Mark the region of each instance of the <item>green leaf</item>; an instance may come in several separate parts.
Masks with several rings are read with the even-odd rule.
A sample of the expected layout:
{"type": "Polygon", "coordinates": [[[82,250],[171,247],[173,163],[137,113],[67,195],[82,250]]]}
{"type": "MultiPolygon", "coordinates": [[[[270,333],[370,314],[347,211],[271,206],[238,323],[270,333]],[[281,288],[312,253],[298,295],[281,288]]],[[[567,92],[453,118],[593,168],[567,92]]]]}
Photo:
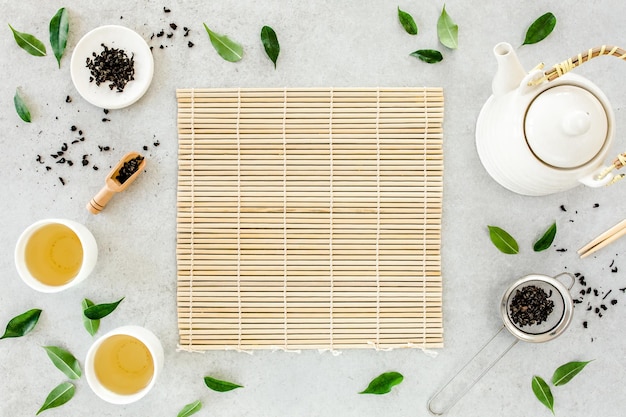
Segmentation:
{"type": "Polygon", "coordinates": [[[548,249],[551,245],[554,240],[557,230],[556,221],[548,228],[540,239],[535,242],[533,248],[535,252],[539,252],[548,249]]]}
{"type": "Polygon", "coordinates": [[[14,96],[14,105],[17,113],[22,120],[27,123],[31,123],[31,115],[29,110],[26,104],[21,97],[17,89],[14,96]]]}
{"type": "Polygon", "coordinates": [[[44,349],[55,366],[66,375],[69,379],[79,379],[81,376],[81,370],[80,365],[76,358],[69,352],[61,348],[53,346],[44,346],[44,349]]]}
{"type": "Polygon", "coordinates": [[[546,382],[542,378],[538,376],[533,376],[532,381],[532,389],[534,393],[538,400],[548,408],[554,415],[554,400],[550,389],[546,382]]]}
{"type": "Polygon", "coordinates": [[[490,238],[494,245],[502,252],[506,254],[515,254],[519,253],[519,248],[518,244],[512,236],[501,228],[494,226],[488,226],[490,238]]]}
{"type": "Polygon", "coordinates": [[[553,30],[556,24],[556,17],[550,12],[543,15],[537,19],[531,24],[526,33],[525,38],[523,45],[533,44],[541,41],[547,37],[553,30]]]}
{"type": "Polygon", "coordinates": [[[34,36],[30,34],[17,31],[9,24],[9,26],[12,32],[16,42],[20,47],[30,54],[34,56],[46,56],[46,49],[44,44],[34,36]]]}
{"type": "Polygon", "coordinates": [[[75,392],[75,388],[73,384],[69,382],[64,382],[59,385],[51,391],[44,402],[42,406],[36,414],[37,415],[46,410],[56,407],[60,406],[66,403],[73,397],[75,392]]]}
{"type": "Polygon", "coordinates": [[[438,20],[437,25],[437,32],[439,40],[443,45],[451,49],[456,49],[458,46],[458,25],[455,24],[447,13],[444,5],[442,12],[438,20]]]}
{"type": "Polygon", "coordinates": [[[111,303],[94,305],[85,309],[84,312],[84,316],[89,319],[94,320],[98,320],[105,317],[114,311],[121,302],[125,297],[122,297],[121,299],[115,302],[111,303]]]}
{"type": "Polygon", "coordinates": [[[377,395],[389,393],[393,386],[400,384],[403,380],[403,375],[397,372],[388,372],[380,375],[372,380],[366,389],[358,394],[377,394],[377,395]]]}
{"type": "Polygon", "coordinates": [[[418,28],[412,16],[408,13],[403,11],[398,7],[398,17],[401,24],[407,33],[413,35],[418,35],[418,28]]]}
{"type": "Polygon", "coordinates": [[[92,301],[88,299],[84,299],[82,302],[83,316],[83,323],[86,330],[93,336],[97,333],[100,325],[100,320],[93,320],[88,318],[84,315],[84,311],[88,308],[95,305],[92,301]]]}
{"type": "Polygon", "coordinates": [[[570,362],[563,365],[556,369],[554,373],[552,378],[552,382],[554,386],[559,386],[564,385],[570,381],[574,377],[583,370],[586,365],[592,361],[587,361],[585,362],[570,362]]]}
{"type": "Polygon", "coordinates": [[[270,59],[274,64],[276,70],[276,62],[280,52],[280,47],[275,31],[271,27],[267,26],[263,26],[261,33],[261,39],[266,53],[270,59]]]}
{"type": "Polygon", "coordinates": [[[409,55],[416,57],[425,62],[430,64],[437,63],[443,60],[443,56],[439,51],[426,49],[427,50],[417,50],[409,55]]]}
{"type": "Polygon", "coordinates": [[[59,69],[61,65],[61,59],[64,53],[66,47],[69,28],[69,14],[65,8],[60,8],[50,21],[49,28],[50,43],[58,63],[59,69]]]}
{"type": "Polygon", "coordinates": [[[215,391],[220,392],[225,392],[233,390],[237,388],[242,388],[243,386],[233,383],[216,379],[208,376],[204,377],[204,381],[207,387],[215,391]]]}
{"type": "Polygon", "coordinates": [[[200,410],[202,406],[202,404],[200,400],[199,400],[192,403],[185,405],[182,410],[178,413],[177,417],[186,417],[190,416],[194,414],[200,410]]]}
{"type": "Polygon", "coordinates": [[[24,336],[25,335],[34,329],[39,319],[42,310],[38,309],[32,309],[28,311],[11,319],[7,325],[4,335],[0,339],[18,337],[24,336]]]}
{"type": "Polygon", "coordinates": [[[243,55],[243,50],[242,46],[235,42],[229,39],[227,36],[218,34],[210,30],[207,25],[203,23],[206,30],[209,36],[211,42],[214,48],[223,59],[230,62],[236,62],[242,59],[243,55]]]}

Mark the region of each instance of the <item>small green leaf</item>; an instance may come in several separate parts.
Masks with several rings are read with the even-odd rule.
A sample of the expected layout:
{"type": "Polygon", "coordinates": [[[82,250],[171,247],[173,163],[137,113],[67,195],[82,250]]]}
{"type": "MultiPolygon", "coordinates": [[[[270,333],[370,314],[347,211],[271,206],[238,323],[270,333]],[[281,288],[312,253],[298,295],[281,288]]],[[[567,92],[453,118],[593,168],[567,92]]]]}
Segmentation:
{"type": "Polygon", "coordinates": [[[546,382],[542,378],[538,376],[533,376],[532,381],[532,389],[534,393],[538,400],[548,408],[554,415],[554,400],[550,389],[546,382]]]}
{"type": "Polygon", "coordinates": [[[408,13],[403,11],[398,7],[398,17],[401,24],[407,33],[413,35],[418,35],[418,28],[412,16],[408,13]]]}
{"type": "Polygon", "coordinates": [[[94,305],[85,309],[84,312],[84,316],[92,320],[98,320],[103,318],[113,312],[125,297],[122,297],[121,299],[115,302],[111,303],[94,305]]]}
{"type": "Polygon", "coordinates": [[[393,386],[400,384],[403,380],[403,375],[397,372],[388,372],[380,375],[372,380],[366,389],[358,394],[377,394],[377,395],[389,393],[393,386]]]}
{"type": "Polygon", "coordinates": [[[97,333],[100,325],[100,320],[93,320],[88,318],[84,315],[84,311],[88,308],[95,305],[92,301],[88,299],[84,299],[82,302],[83,316],[83,323],[86,330],[93,336],[97,333]]]}
{"type": "Polygon", "coordinates": [[[430,64],[437,63],[443,60],[443,56],[439,51],[426,49],[427,50],[417,50],[409,55],[416,57],[425,62],[430,64]]]}
{"type": "Polygon", "coordinates": [[[24,102],[17,89],[14,96],[14,105],[17,113],[22,120],[27,123],[31,123],[31,115],[29,110],[25,102],[24,102]]]}
{"type": "Polygon", "coordinates": [[[69,379],[79,379],[81,376],[81,370],[80,365],[76,358],[69,352],[61,348],[53,346],[44,346],[44,349],[55,366],[66,375],[69,379]]]}
{"type": "Polygon", "coordinates": [[[220,392],[225,392],[233,390],[237,388],[242,388],[243,386],[233,383],[216,379],[208,376],[204,377],[204,381],[207,387],[215,391],[220,392]]]}
{"type": "Polygon", "coordinates": [[[65,8],[60,8],[50,21],[49,28],[50,43],[58,63],[59,69],[61,64],[61,59],[64,53],[66,47],[69,28],[69,14],[65,8]]]}
{"type": "Polygon", "coordinates": [[[458,25],[455,24],[447,13],[444,5],[442,12],[438,20],[437,25],[437,32],[439,40],[443,45],[451,49],[455,49],[458,48],[458,25]]]}
{"type": "Polygon", "coordinates": [[[243,55],[243,50],[242,46],[235,42],[229,39],[227,36],[218,34],[210,30],[206,24],[203,24],[209,36],[211,42],[214,48],[223,59],[230,62],[236,62],[242,59],[243,55]]]}
{"type": "Polygon", "coordinates": [[[586,365],[592,361],[587,361],[585,362],[570,362],[563,365],[556,369],[554,373],[552,378],[552,382],[554,386],[559,386],[564,385],[570,381],[574,377],[583,370],[586,365]]]}
{"type": "Polygon", "coordinates": [[[557,230],[556,222],[549,227],[540,239],[535,242],[533,248],[535,252],[539,252],[548,249],[551,245],[554,240],[557,230]]]}
{"type": "Polygon", "coordinates": [[[556,24],[556,17],[550,12],[543,15],[537,19],[531,24],[526,33],[525,38],[523,45],[533,44],[541,41],[547,37],[553,30],[556,24]]]}
{"type": "Polygon", "coordinates": [[[39,319],[42,310],[38,309],[32,309],[28,311],[11,319],[7,325],[4,335],[0,339],[18,337],[24,336],[25,335],[34,329],[39,319]]]}
{"type": "Polygon", "coordinates": [[[60,406],[68,402],[74,395],[75,391],[75,387],[72,383],[68,382],[64,382],[59,385],[50,392],[42,406],[36,414],[37,415],[46,410],[56,407],[60,406]]]}
{"type": "Polygon", "coordinates": [[[17,31],[9,24],[9,26],[12,32],[16,42],[20,47],[30,54],[34,56],[46,56],[46,49],[44,44],[34,36],[30,34],[17,31]]]}
{"type": "Polygon", "coordinates": [[[182,410],[178,413],[177,417],[186,417],[190,416],[194,414],[200,410],[202,406],[202,404],[200,400],[199,400],[192,403],[185,405],[182,410]]]}
{"type": "Polygon", "coordinates": [[[263,26],[261,33],[261,39],[266,53],[270,59],[274,64],[276,69],[276,62],[280,52],[280,47],[275,31],[271,27],[267,26],[263,26]]]}
{"type": "Polygon", "coordinates": [[[518,244],[512,236],[501,228],[494,226],[488,226],[491,241],[500,251],[506,254],[515,254],[519,253],[519,248],[518,244]]]}

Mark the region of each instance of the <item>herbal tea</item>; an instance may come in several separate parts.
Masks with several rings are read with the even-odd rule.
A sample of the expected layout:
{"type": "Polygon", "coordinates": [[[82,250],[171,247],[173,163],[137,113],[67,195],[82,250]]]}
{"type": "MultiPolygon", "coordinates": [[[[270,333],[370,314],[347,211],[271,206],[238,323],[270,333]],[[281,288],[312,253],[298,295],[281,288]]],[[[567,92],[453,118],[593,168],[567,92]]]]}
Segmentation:
{"type": "Polygon", "coordinates": [[[40,228],[32,234],[25,246],[25,263],[32,276],[43,284],[53,286],[60,286],[70,282],[78,273],[83,263],[83,249],[79,238],[74,231],[67,226],[57,223],[51,223],[40,228]]]}
{"type": "Polygon", "coordinates": [[[98,348],[94,356],[94,367],[96,377],[103,386],[113,392],[122,395],[134,394],[145,388],[150,382],[154,374],[154,364],[152,356],[148,348],[138,339],[130,335],[118,334],[107,338],[98,348]]]}

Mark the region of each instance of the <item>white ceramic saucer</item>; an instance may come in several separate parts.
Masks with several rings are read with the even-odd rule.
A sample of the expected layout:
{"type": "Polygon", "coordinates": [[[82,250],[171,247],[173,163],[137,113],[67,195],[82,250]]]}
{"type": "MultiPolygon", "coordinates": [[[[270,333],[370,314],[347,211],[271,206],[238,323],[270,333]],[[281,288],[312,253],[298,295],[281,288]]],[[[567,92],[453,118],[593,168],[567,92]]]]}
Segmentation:
{"type": "Polygon", "coordinates": [[[70,70],[72,80],[78,92],[85,100],[98,107],[109,109],[118,109],[131,105],[142,97],[147,90],[152,80],[154,68],[154,60],[149,47],[144,39],[139,34],[128,28],[116,25],[109,25],[96,28],[84,35],[76,46],[72,55],[70,70]],[[103,50],[102,43],[110,48],[118,48],[124,50],[128,56],[134,55],[135,79],[127,83],[122,92],[118,92],[109,88],[109,83],[102,83],[98,87],[95,82],[90,82],[90,71],[86,65],[87,58],[92,58],[93,53],[99,54],[103,50]]]}

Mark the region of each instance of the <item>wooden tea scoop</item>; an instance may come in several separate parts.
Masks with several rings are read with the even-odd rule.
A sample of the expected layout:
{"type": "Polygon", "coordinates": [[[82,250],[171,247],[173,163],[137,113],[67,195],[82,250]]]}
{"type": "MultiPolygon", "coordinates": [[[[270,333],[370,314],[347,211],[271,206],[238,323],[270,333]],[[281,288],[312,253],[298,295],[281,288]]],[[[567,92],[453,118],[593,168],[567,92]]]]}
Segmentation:
{"type": "Polygon", "coordinates": [[[126,154],[110,172],[106,178],[104,187],[93,197],[87,205],[87,209],[93,214],[99,214],[114,194],[123,191],[134,181],[141,171],[145,168],[146,162],[145,158],[136,152],[130,152],[126,154]]]}

